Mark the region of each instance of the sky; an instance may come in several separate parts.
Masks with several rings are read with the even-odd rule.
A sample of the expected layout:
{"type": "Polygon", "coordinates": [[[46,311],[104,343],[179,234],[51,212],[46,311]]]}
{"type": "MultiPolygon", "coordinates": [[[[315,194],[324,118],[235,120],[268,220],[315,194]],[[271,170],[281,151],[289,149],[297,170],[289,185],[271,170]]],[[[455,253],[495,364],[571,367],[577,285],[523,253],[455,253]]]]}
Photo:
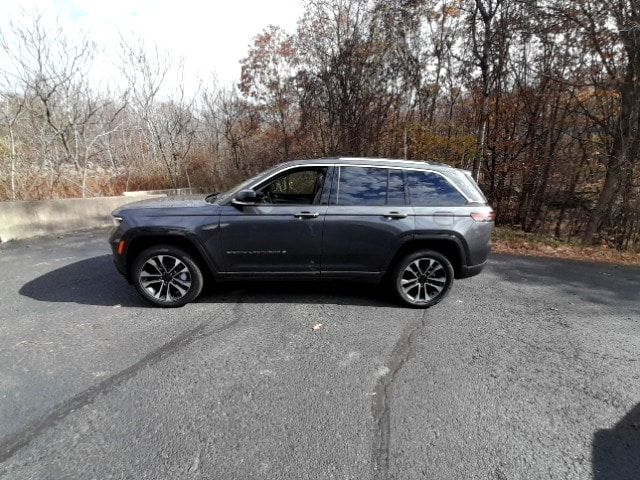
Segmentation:
{"type": "Polygon", "coordinates": [[[156,44],[176,59],[185,58],[185,78],[190,84],[197,83],[197,79],[209,80],[214,72],[220,86],[230,86],[238,81],[240,74],[240,60],[245,57],[254,36],[270,24],[278,25],[290,32],[295,31],[296,21],[302,12],[301,0],[154,0],[0,0],[2,4],[1,29],[10,20],[19,20],[27,12],[39,11],[52,21],[57,17],[65,29],[72,35],[81,31],[106,50],[106,56],[111,58],[97,66],[105,70],[99,75],[108,75],[108,71],[116,60],[121,35],[127,38],[140,38],[148,45],[156,44]]]}

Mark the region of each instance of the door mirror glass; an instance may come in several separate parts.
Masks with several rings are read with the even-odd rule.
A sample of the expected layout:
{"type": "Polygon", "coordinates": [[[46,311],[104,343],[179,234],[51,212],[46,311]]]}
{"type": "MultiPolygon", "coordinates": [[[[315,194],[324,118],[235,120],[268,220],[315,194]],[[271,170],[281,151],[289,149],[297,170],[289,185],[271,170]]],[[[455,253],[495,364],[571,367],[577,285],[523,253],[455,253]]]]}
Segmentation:
{"type": "Polygon", "coordinates": [[[233,199],[233,203],[236,205],[246,206],[253,205],[257,204],[257,195],[255,191],[251,189],[246,189],[238,192],[233,199]]]}

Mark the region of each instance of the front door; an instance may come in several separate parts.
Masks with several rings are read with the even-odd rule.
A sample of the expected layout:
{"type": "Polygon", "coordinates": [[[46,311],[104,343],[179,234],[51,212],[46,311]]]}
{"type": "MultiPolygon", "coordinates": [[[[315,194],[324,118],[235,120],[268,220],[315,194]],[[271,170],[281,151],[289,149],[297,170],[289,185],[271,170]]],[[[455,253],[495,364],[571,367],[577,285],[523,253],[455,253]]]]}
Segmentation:
{"type": "Polygon", "coordinates": [[[218,240],[212,252],[217,264],[222,272],[235,274],[268,275],[272,273],[312,276],[319,275],[324,213],[327,207],[321,204],[321,197],[328,171],[328,166],[292,167],[254,186],[259,200],[256,205],[246,206],[226,205],[222,207],[218,232],[218,240]]]}

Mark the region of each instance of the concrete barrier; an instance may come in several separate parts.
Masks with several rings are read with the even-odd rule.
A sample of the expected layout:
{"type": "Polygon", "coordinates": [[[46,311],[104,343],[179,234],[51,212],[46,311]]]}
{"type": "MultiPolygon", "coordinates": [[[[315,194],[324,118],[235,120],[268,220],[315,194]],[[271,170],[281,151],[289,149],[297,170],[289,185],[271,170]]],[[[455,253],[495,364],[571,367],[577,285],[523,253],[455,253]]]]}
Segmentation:
{"type": "Polygon", "coordinates": [[[94,228],[112,225],[111,212],[118,207],[128,203],[151,198],[163,197],[166,195],[151,195],[142,193],[113,197],[100,197],[80,199],[69,199],[38,201],[28,201],[0,202],[0,241],[5,242],[11,240],[27,238],[42,235],[62,233],[87,228],[94,228]]]}
{"type": "Polygon", "coordinates": [[[198,187],[191,187],[187,188],[166,189],[156,190],[139,191],[129,192],[123,192],[123,195],[128,196],[144,194],[151,195],[158,195],[175,196],[196,195],[200,195],[212,193],[213,191],[210,189],[198,187]]]}

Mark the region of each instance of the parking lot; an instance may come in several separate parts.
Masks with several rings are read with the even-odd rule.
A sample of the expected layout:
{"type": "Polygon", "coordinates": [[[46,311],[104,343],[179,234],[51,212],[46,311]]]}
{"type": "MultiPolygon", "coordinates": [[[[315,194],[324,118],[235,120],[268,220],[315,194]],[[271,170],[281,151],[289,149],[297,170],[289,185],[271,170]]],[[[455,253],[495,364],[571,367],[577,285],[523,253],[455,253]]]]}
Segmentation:
{"type": "Polygon", "coordinates": [[[556,260],[494,255],[481,276],[457,282],[447,300],[426,311],[399,308],[379,287],[341,283],[228,284],[214,287],[196,303],[170,310],[149,308],[112,266],[104,230],[0,245],[0,479],[136,478],[287,479],[628,479],[640,477],[640,268],[604,266],[556,260]]]}

